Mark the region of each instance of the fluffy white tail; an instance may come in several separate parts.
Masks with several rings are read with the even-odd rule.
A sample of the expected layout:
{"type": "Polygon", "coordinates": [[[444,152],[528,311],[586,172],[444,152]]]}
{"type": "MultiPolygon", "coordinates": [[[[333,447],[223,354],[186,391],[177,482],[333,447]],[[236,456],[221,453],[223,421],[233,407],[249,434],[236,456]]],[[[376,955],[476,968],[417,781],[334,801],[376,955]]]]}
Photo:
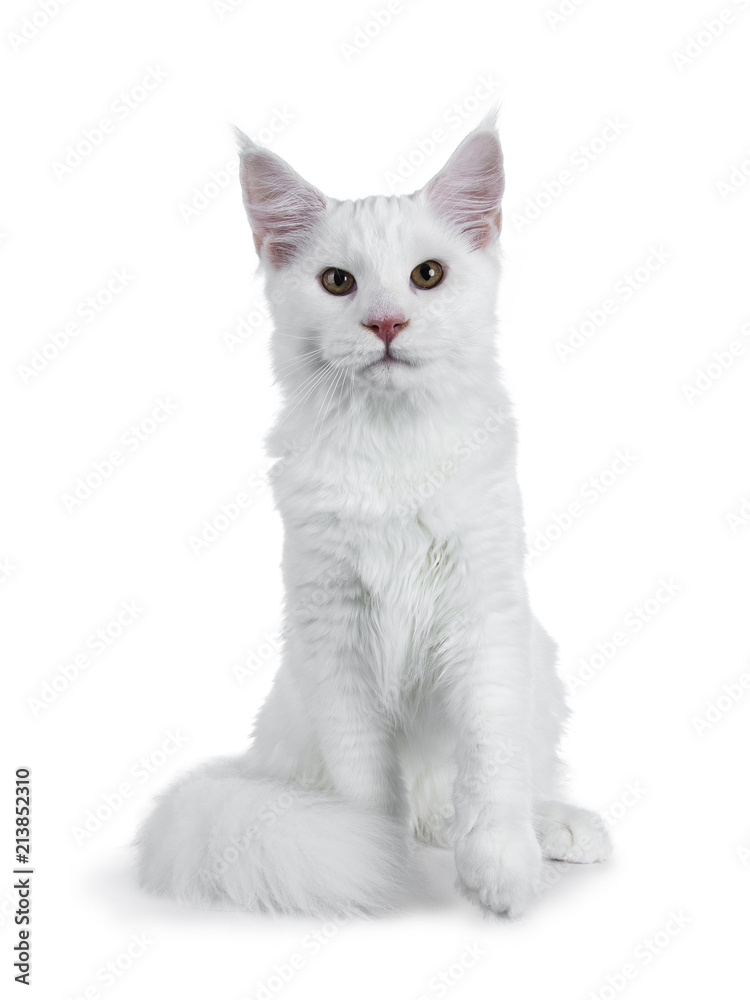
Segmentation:
{"type": "Polygon", "coordinates": [[[272,779],[248,775],[241,758],[216,760],[182,778],[163,795],[142,829],[138,840],[140,880],[147,890],[186,902],[220,905],[252,911],[319,915],[381,912],[399,903],[411,882],[409,853],[402,828],[392,818],[370,812],[337,798],[272,779]]]}

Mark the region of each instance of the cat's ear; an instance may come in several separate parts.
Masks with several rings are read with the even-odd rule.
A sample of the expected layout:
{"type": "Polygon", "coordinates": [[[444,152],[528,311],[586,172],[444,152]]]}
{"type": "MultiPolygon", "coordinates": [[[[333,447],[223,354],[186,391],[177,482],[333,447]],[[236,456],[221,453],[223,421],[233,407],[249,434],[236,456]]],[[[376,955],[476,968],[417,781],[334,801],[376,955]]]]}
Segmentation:
{"type": "Polygon", "coordinates": [[[422,190],[421,195],[434,212],[463,234],[473,249],[485,247],[498,237],[501,227],[501,202],[504,189],[504,172],[502,152],[495,125],[496,112],[492,112],[459,145],[445,166],[422,190]]]}
{"type": "Polygon", "coordinates": [[[234,132],[239,145],[240,165],[240,178],[243,200],[258,254],[276,267],[282,267],[290,263],[305,245],[324,214],[327,202],[325,196],[301,177],[278,155],[255,143],[235,127],[234,132]]]}

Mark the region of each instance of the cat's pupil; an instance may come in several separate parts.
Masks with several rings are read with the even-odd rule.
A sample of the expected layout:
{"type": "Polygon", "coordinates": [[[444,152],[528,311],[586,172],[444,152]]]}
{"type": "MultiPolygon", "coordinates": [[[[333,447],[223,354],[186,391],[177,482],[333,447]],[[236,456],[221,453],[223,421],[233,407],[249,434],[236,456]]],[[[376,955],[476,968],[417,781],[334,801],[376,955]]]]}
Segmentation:
{"type": "Polygon", "coordinates": [[[435,272],[434,268],[426,262],[421,265],[420,270],[420,274],[423,280],[428,281],[434,276],[435,272]]]}
{"type": "Polygon", "coordinates": [[[333,279],[336,286],[340,286],[344,283],[345,279],[344,273],[338,269],[334,269],[333,275],[333,279]]]}

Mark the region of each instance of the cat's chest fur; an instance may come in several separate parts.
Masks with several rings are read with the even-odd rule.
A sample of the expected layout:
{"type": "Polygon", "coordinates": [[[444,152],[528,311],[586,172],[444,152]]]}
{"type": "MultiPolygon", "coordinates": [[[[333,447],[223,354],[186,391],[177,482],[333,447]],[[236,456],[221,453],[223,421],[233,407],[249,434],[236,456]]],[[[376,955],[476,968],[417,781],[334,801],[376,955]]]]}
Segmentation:
{"type": "Polygon", "coordinates": [[[383,598],[384,603],[424,615],[426,602],[445,589],[447,577],[461,567],[464,535],[479,524],[491,528],[494,485],[510,458],[515,432],[501,402],[465,417],[445,413],[412,426],[396,421],[371,427],[340,422],[303,442],[282,457],[273,475],[276,499],[284,521],[312,533],[312,540],[323,560],[331,551],[346,559],[368,591],[383,598]]]}
{"type": "Polygon", "coordinates": [[[365,549],[371,536],[383,547],[405,545],[408,550],[442,543],[459,533],[466,520],[481,516],[488,483],[495,479],[508,459],[516,437],[505,406],[501,400],[493,407],[487,407],[462,419],[443,413],[437,418],[414,421],[333,422],[317,434],[299,436],[282,454],[272,474],[277,503],[283,518],[297,524],[314,521],[335,524],[341,533],[349,533],[355,550],[360,538],[365,549]]]}
{"type": "Polygon", "coordinates": [[[477,579],[467,549],[467,537],[475,546],[477,533],[500,531],[496,484],[511,460],[516,435],[503,399],[491,404],[479,403],[468,413],[443,411],[421,415],[419,419],[368,422],[343,415],[312,433],[301,420],[295,428],[294,446],[283,452],[272,476],[276,501],[293,547],[299,546],[319,578],[349,576],[365,596],[360,614],[368,650],[367,663],[383,702],[397,711],[409,693],[425,682],[435,664],[434,652],[446,643],[446,631],[469,612],[484,581],[477,579]]]}

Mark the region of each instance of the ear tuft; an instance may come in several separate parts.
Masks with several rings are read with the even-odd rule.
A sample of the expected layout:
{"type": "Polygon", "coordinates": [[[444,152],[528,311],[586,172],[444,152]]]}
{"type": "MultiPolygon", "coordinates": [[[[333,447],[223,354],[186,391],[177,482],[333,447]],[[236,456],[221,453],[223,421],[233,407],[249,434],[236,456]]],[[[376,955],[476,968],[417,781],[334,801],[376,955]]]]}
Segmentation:
{"type": "Polygon", "coordinates": [[[497,111],[493,110],[482,121],[459,145],[445,166],[423,189],[423,196],[432,209],[465,237],[473,250],[488,246],[499,234],[501,226],[501,202],[504,189],[504,172],[502,151],[495,126],[497,111]]]}
{"type": "Polygon", "coordinates": [[[232,128],[239,147],[240,163],[240,180],[245,208],[252,230],[257,253],[276,267],[288,265],[306,245],[325,212],[327,203],[324,195],[300,176],[278,155],[255,143],[237,127],[232,128]]]}

